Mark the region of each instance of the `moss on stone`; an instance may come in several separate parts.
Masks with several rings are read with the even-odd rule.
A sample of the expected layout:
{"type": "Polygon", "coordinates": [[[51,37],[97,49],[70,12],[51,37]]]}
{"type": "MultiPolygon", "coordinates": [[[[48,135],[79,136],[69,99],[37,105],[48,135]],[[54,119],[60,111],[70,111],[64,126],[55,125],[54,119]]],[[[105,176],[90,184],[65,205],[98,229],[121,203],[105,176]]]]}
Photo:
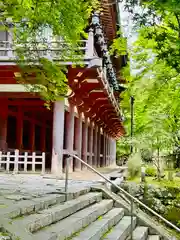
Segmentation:
{"type": "Polygon", "coordinates": [[[0,204],[0,210],[2,208],[6,208],[8,206],[4,204],[0,204]]]}
{"type": "Polygon", "coordinates": [[[75,237],[79,236],[79,234],[89,225],[87,225],[85,226],[78,231],[73,234],[69,237],[65,238],[65,240],[70,240],[74,238],[75,237]]]}
{"type": "Polygon", "coordinates": [[[102,236],[100,240],[103,240],[107,235],[113,231],[113,227],[111,228],[102,236]]]}

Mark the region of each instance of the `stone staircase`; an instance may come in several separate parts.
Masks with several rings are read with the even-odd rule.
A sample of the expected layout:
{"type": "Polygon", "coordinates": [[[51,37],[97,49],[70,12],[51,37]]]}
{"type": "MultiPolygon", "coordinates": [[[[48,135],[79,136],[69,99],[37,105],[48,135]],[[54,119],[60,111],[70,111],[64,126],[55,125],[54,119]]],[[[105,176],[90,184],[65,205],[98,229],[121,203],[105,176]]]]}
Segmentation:
{"type": "MultiPolygon", "coordinates": [[[[10,239],[23,240],[71,240],[99,240],[103,239],[110,240],[126,240],[130,239],[131,225],[131,217],[125,214],[125,210],[123,208],[115,207],[113,199],[105,199],[102,194],[102,192],[91,192],[89,188],[83,188],[83,189],[72,192],[68,194],[68,201],[64,202],[66,197],[62,194],[49,194],[39,198],[35,198],[31,200],[22,200],[15,204],[11,208],[1,209],[0,214],[1,230],[6,231],[10,235],[10,239]]],[[[133,240],[157,240],[164,239],[157,235],[150,235],[148,227],[139,225],[136,216],[133,219],[133,240]]]]}

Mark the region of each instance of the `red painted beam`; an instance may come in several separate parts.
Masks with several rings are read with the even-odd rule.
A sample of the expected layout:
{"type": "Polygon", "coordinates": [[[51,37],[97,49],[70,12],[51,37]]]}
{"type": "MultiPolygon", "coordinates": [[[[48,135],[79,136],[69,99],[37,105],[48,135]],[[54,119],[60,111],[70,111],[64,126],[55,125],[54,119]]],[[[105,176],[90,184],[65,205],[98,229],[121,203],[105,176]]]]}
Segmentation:
{"type": "Polygon", "coordinates": [[[47,109],[44,107],[35,107],[23,106],[22,108],[24,112],[34,112],[42,114],[41,113],[48,115],[48,116],[52,114],[52,111],[47,109]]]}
{"type": "Polygon", "coordinates": [[[38,99],[40,100],[35,100],[31,99],[33,100],[11,100],[13,101],[9,100],[8,101],[8,105],[15,106],[37,106],[35,107],[40,106],[44,106],[45,102],[45,101],[38,99]]]}
{"type": "Polygon", "coordinates": [[[19,98],[17,99],[22,98],[33,98],[31,99],[35,98],[39,98],[39,97],[38,93],[31,93],[17,92],[19,93],[15,92],[17,93],[9,92],[0,92],[0,98],[19,98]]]}
{"type": "Polygon", "coordinates": [[[73,86],[74,80],[75,79],[76,79],[80,82],[87,78],[91,78],[95,79],[99,76],[98,75],[97,69],[91,68],[86,68],[88,67],[82,68],[77,68],[69,67],[68,70],[68,81],[70,86],[73,86]]]}

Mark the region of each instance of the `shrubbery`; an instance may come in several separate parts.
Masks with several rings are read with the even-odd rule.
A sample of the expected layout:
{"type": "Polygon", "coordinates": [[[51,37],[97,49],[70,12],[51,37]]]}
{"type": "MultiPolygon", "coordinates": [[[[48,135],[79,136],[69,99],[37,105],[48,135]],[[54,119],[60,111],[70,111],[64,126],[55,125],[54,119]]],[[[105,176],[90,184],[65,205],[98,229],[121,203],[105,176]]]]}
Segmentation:
{"type": "Polygon", "coordinates": [[[141,154],[138,152],[133,154],[129,157],[127,167],[128,165],[128,176],[131,180],[132,179],[136,177],[140,174],[141,170],[141,163],[142,165],[141,154]]]}
{"type": "Polygon", "coordinates": [[[176,225],[180,226],[179,222],[180,216],[180,209],[174,206],[169,206],[171,207],[167,208],[166,212],[164,217],[171,222],[176,225]]]}
{"type": "Polygon", "coordinates": [[[137,198],[149,207],[177,226],[180,227],[180,185],[177,189],[177,187],[170,186],[172,187],[166,186],[167,187],[153,185],[151,184],[139,184],[132,182],[124,182],[126,183],[121,183],[121,187],[125,190],[129,192],[135,197],[137,198]]]}
{"type": "Polygon", "coordinates": [[[152,166],[151,168],[151,166],[147,166],[146,169],[146,173],[145,171],[146,175],[146,176],[155,177],[157,174],[156,168],[152,166]]]}

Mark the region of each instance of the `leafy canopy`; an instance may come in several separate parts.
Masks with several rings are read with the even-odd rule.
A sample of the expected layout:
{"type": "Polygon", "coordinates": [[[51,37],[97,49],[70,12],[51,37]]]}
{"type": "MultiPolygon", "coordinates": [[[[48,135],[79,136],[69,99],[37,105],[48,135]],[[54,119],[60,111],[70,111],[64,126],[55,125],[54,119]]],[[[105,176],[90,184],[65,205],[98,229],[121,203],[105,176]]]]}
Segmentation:
{"type": "Polygon", "coordinates": [[[131,15],[134,23],[134,26],[139,35],[137,40],[133,47],[129,52],[129,55],[132,60],[131,67],[133,74],[127,77],[129,81],[128,89],[124,94],[124,99],[121,104],[126,114],[126,123],[127,133],[126,142],[128,143],[132,140],[129,138],[130,130],[130,103],[129,98],[133,95],[135,99],[134,113],[134,134],[133,143],[135,148],[146,149],[150,149],[152,152],[158,149],[163,152],[172,152],[175,146],[179,145],[179,133],[180,117],[179,113],[180,81],[180,4],[179,0],[143,0],[139,2],[138,0],[125,0],[125,7],[131,15]]]}
{"type": "Polygon", "coordinates": [[[179,72],[180,70],[180,9],[180,4],[179,0],[143,0],[139,2],[138,0],[125,0],[125,8],[129,11],[132,16],[136,29],[140,31],[141,37],[149,41],[142,41],[143,46],[147,49],[147,48],[151,48],[151,49],[159,60],[164,60],[170,66],[175,69],[179,72]]]}
{"type": "Polygon", "coordinates": [[[72,56],[74,56],[77,51],[78,40],[85,35],[84,31],[87,25],[92,11],[99,7],[99,0],[62,0],[4,0],[0,2],[1,7],[0,22],[2,23],[1,30],[8,30],[13,37],[13,46],[16,56],[18,56],[17,61],[22,71],[22,77],[17,80],[24,83],[32,80],[32,75],[36,76],[36,92],[39,89],[42,93],[43,98],[48,102],[55,101],[60,96],[66,95],[67,91],[67,85],[66,68],[60,66],[57,62],[53,62],[52,59],[45,59],[41,53],[45,53],[48,55],[49,51],[54,47],[60,51],[55,52],[57,60],[72,60],[72,56]],[[49,45],[49,42],[56,41],[64,41],[69,44],[56,43],[49,45]]]}
{"type": "Polygon", "coordinates": [[[135,148],[143,150],[144,149],[150,149],[152,152],[158,149],[167,153],[172,151],[175,145],[179,143],[179,132],[178,132],[180,125],[180,107],[178,101],[180,94],[180,84],[179,86],[180,76],[175,69],[169,66],[163,61],[157,60],[155,57],[149,64],[147,59],[143,65],[139,64],[145,61],[144,52],[141,61],[139,56],[135,50],[134,60],[137,58],[136,64],[142,67],[136,75],[132,76],[132,80],[129,84],[129,89],[124,94],[124,98],[121,104],[126,114],[126,120],[125,122],[127,131],[126,142],[128,145],[131,140],[129,136],[130,132],[130,106],[129,99],[132,94],[135,98],[134,113],[134,129],[133,144],[135,148]]]}

